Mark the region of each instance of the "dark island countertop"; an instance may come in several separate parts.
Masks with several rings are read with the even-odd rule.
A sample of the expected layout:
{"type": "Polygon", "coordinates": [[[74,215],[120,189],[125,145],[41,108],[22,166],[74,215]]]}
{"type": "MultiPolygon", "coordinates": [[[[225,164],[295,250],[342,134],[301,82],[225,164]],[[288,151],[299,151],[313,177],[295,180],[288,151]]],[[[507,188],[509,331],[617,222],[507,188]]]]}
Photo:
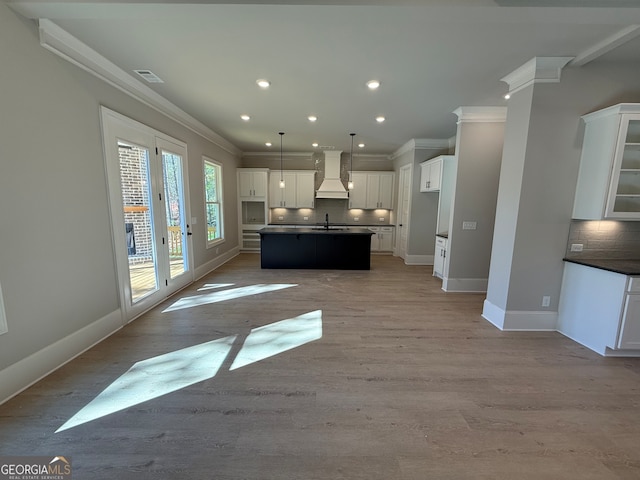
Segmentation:
{"type": "Polygon", "coordinates": [[[323,227],[297,227],[299,228],[276,227],[272,226],[263,228],[257,231],[258,234],[295,234],[297,235],[304,234],[327,235],[325,234],[344,235],[371,235],[375,233],[364,227],[357,227],[335,226],[332,225],[327,229],[323,227]]]}
{"type": "Polygon", "coordinates": [[[640,259],[593,259],[571,258],[563,258],[564,261],[577,264],[600,269],[622,274],[625,275],[635,276],[640,275],[640,259]]]}

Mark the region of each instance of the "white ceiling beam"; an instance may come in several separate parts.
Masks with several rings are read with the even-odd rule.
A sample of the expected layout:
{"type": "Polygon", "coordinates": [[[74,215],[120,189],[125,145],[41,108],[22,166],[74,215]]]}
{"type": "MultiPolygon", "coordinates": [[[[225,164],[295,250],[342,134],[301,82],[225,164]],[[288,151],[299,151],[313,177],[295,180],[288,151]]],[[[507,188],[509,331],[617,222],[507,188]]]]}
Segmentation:
{"type": "Polygon", "coordinates": [[[569,66],[574,67],[582,66],[592,61],[625,43],[637,37],[640,33],[640,25],[630,25],[579,53],[569,64],[569,66]]]}

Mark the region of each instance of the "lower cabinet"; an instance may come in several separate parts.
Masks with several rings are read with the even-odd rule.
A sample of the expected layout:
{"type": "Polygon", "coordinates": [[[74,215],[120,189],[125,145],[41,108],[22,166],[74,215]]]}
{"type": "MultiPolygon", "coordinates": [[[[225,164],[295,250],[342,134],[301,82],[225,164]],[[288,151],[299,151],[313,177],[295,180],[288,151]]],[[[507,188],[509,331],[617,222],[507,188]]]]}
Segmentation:
{"type": "Polygon", "coordinates": [[[375,233],[371,238],[371,252],[389,252],[393,251],[395,228],[393,227],[367,227],[375,233]]]}
{"type": "Polygon", "coordinates": [[[447,239],[443,237],[436,236],[435,248],[433,270],[433,275],[443,279],[447,245],[447,239]]]}
{"type": "Polygon", "coordinates": [[[629,276],[600,269],[572,263],[565,263],[558,315],[558,331],[572,339],[602,355],[612,356],[621,355],[640,356],[640,277],[629,276]]]}

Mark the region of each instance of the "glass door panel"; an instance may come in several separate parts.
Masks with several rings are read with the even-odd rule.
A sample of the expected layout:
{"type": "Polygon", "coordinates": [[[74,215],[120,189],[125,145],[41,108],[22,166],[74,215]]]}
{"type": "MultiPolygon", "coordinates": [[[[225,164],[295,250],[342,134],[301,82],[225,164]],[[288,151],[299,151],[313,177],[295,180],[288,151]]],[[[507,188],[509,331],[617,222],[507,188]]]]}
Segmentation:
{"type": "Polygon", "coordinates": [[[169,276],[172,280],[188,271],[187,250],[187,226],[184,209],[183,168],[182,156],[162,149],[162,163],[167,233],[166,231],[170,269],[169,276]]]}
{"type": "Polygon", "coordinates": [[[131,302],[135,303],[158,290],[158,267],[156,247],[153,224],[153,213],[151,191],[149,149],[124,142],[118,140],[118,150],[120,166],[120,179],[125,228],[125,238],[128,261],[129,279],[131,291],[131,302]]]}

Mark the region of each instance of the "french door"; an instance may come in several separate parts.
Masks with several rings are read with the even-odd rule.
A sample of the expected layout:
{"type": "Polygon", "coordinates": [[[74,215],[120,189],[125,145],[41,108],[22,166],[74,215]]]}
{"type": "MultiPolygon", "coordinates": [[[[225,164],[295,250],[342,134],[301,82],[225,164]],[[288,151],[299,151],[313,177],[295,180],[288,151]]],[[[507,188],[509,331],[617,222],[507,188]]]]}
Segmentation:
{"type": "Polygon", "coordinates": [[[121,307],[125,322],[130,321],[171,294],[193,281],[190,234],[188,220],[186,165],[186,146],[178,141],[103,107],[102,112],[105,159],[108,182],[114,248],[117,265],[121,307]]]}
{"type": "Polygon", "coordinates": [[[406,260],[407,254],[411,200],[411,188],[412,166],[410,164],[401,167],[399,176],[398,216],[398,222],[396,230],[396,255],[406,260]]]}

